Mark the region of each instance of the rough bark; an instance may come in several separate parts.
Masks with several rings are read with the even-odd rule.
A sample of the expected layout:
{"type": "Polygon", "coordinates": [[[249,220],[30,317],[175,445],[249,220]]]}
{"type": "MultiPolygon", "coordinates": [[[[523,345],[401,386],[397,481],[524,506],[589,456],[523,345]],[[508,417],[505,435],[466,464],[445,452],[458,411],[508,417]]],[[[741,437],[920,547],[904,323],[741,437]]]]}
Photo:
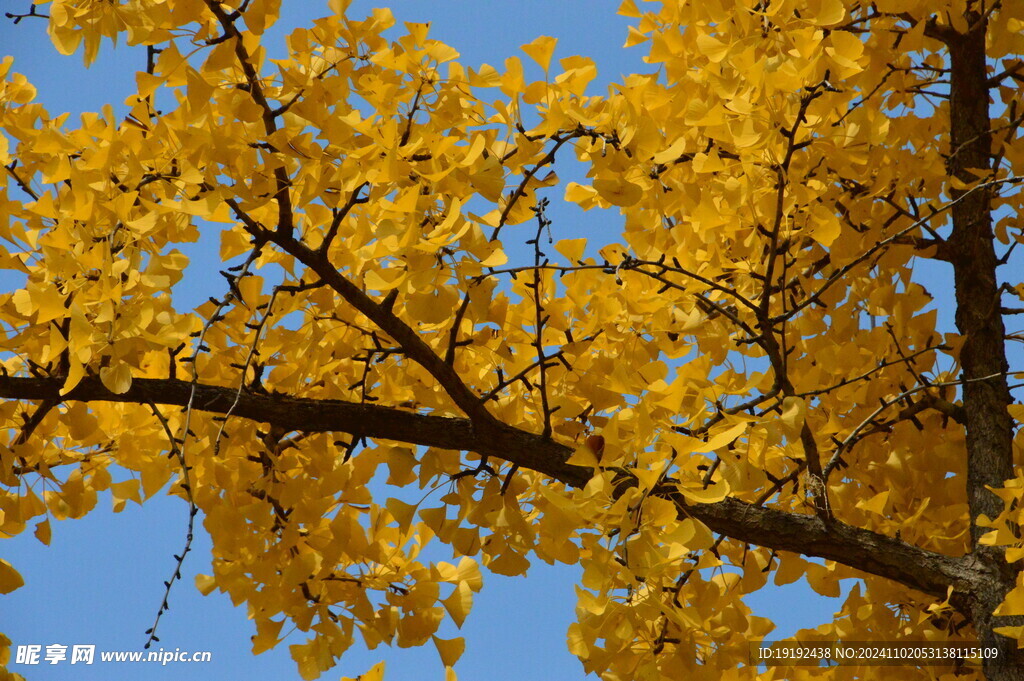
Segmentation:
{"type": "MultiPolygon", "coordinates": [[[[0,376],[0,398],[60,401],[144,403],[185,406],[191,402],[194,409],[276,425],[282,429],[310,432],[361,432],[364,436],[455,450],[470,451],[507,461],[572,486],[583,487],[592,476],[592,470],[564,463],[573,452],[569,447],[510,426],[477,428],[469,419],[419,414],[388,407],[326,399],[297,398],[279,394],[267,395],[173,379],[135,379],[127,392],[118,394],[107,389],[97,377],[86,377],[69,393],[60,397],[62,379],[0,376]]],[[[953,602],[962,608],[969,602],[967,597],[993,578],[969,556],[952,557],[922,549],[897,539],[835,521],[825,522],[813,516],[785,512],[730,498],[711,504],[689,504],[671,483],[651,491],[675,502],[681,515],[699,519],[713,531],[753,544],[835,561],[893,581],[943,600],[950,586],[957,592],[953,602]]],[[[636,483],[635,479],[620,478],[619,490],[636,483]]]]}
{"type": "MultiPolygon", "coordinates": [[[[967,493],[970,512],[972,552],[993,578],[979,585],[971,617],[981,644],[1000,648],[999,660],[986,663],[985,672],[988,680],[1024,679],[1024,659],[1014,641],[995,633],[992,628],[1006,624],[991,614],[1014,584],[1017,569],[1007,564],[1003,550],[978,544],[979,539],[987,530],[977,524],[982,515],[995,519],[1003,509],[1002,501],[987,488],[1000,487],[1013,476],[1012,423],[1007,407],[1012,401],[1006,378],[1008,369],[996,271],[998,263],[994,248],[991,212],[991,190],[972,192],[952,207],[952,231],[948,245],[955,276],[956,324],[964,340],[959,357],[963,369],[967,462],[967,493]]],[[[965,34],[947,35],[951,73],[949,175],[969,184],[990,175],[990,125],[985,46],[986,21],[979,16],[967,14],[972,29],[965,34]]],[[[965,192],[952,191],[954,200],[965,192]]]]}

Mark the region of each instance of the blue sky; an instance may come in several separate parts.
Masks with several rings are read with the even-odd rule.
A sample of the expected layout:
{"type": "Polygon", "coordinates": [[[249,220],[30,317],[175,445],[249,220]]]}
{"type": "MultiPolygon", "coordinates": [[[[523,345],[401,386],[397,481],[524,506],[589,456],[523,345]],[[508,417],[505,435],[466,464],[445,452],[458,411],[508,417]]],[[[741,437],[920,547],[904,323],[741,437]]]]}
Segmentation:
{"type": "MultiPolygon", "coordinates": [[[[17,644],[95,644],[98,650],[141,650],[175,560],[184,540],[187,509],[180,500],[157,496],[142,508],[132,505],[116,516],[105,504],[84,519],[54,524],[52,546],[44,547],[29,532],[0,544],[0,556],[14,564],[26,579],[26,587],[0,599],[0,628],[17,644]]],[[[432,21],[431,35],[457,48],[464,64],[500,63],[542,33],[560,38],[555,58],[581,54],[595,58],[599,71],[595,92],[626,73],[652,70],[642,62],[644,46],[622,50],[628,20],[613,14],[618,2],[605,0],[516,1],[423,0],[386,3],[355,0],[350,11],[361,16],[375,5],[389,4],[400,21],[432,21]]],[[[576,568],[551,567],[535,561],[526,579],[511,579],[485,573],[485,585],[461,634],[467,638],[467,650],[456,669],[462,679],[530,681],[534,679],[584,680],[581,664],[566,651],[565,632],[574,615],[576,568]]],[[[257,658],[250,654],[251,621],[222,594],[200,595],[193,586],[194,574],[209,572],[209,541],[200,529],[180,582],[175,587],[158,632],[165,650],[212,651],[211,663],[188,665],[119,664],[11,666],[29,679],[151,679],[298,678],[287,645],[304,640],[299,633],[257,658]]],[[[83,71],[80,56],[60,57],[49,45],[42,20],[28,20],[16,26],[5,20],[0,25],[0,53],[15,55],[15,70],[28,76],[51,113],[96,110],[108,102],[123,112],[122,102],[134,88],[134,71],[144,69],[145,52],[128,48],[105,49],[96,65],[83,71]]],[[[802,585],[767,589],[747,600],[757,613],[777,621],[779,638],[831,618],[841,600],[821,598],[802,585]]],[[[443,669],[432,645],[419,649],[352,650],[324,679],[358,675],[380,660],[387,659],[389,679],[443,678],[443,669]]],[[[618,230],[616,213],[588,214],[584,222],[575,207],[559,207],[556,193],[549,215],[566,239],[582,228],[618,230]]],[[[271,54],[290,30],[328,12],[324,1],[285,0],[286,17],[266,37],[271,54]]],[[[177,305],[204,300],[221,281],[211,282],[193,274],[175,291],[177,305]]],[[[26,11],[30,0],[0,0],[3,11],[26,11]]],[[[441,633],[446,638],[458,635],[451,626],[441,633]]],[[[16,285],[9,279],[0,279],[0,288],[16,285]]]]}

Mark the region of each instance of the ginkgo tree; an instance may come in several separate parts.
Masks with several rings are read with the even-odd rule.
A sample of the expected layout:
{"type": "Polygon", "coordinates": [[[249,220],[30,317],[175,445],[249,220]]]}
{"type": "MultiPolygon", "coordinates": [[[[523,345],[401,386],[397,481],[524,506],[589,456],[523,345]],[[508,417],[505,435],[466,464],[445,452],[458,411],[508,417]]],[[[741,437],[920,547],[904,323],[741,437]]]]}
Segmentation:
{"type": "MultiPolygon", "coordinates": [[[[8,58],[0,87],[0,264],[23,277],[24,287],[1,295],[0,533],[49,539],[51,520],[82,517],[108,492],[116,507],[166,491],[182,498],[213,539],[212,567],[198,589],[225,592],[255,620],[254,653],[279,644],[285,623],[307,634],[290,648],[303,678],[317,678],[354,644],[436,645],[450,676],[464,644],[436,636],[445,618],[462,627],[486,571],[519,576],[534,561],[579,564],[583,576],[567,646],[588,671],[608,680],[818,678],[818,667],[762,668],[748,664],[749,645],[770,635],[772,622],[752,615],[745,594],[802,579],[821,594],[839,595],[839,579],[859,579],[834,620],[815,630],[820,640],[976,642],[998,654],[954,673],[991,679],[1024,679],[1024,594],[1019,421],[1007,346],[1024,292],[1011,250],[1024,239],[1017,205],[1024,168],[1020,92],[1024,72],[1024,3],[989,0],[783,0],[623,2],[619,12],[633,19],[625,47],[646,50],[651,69],[593,94],[594,62],[583,56],[552,61],[556,39],[541,36],[499,66],[459,64],[457,51],[429,37],[426,23],[397,28],[389,10],[351,17],[346,0],[331,0],[323,18],[289,35],[285,59],[268,59],[262,37],[281,11],[281,0],[52,0],[25,12],[46,15],[54,47],[92,62],[108,38],[139,46],[148,58],[122,118],[109,109],[71,121],[48,113],[8,58]],[[178,246],[219,231],[222,287],[193,311],[176,306],[173,288],[190,264],[178,246]],[[622,230],[614,237],[564,238],[545,210],[553,200],[618,211],[622,230]],[[915,263],[942,261],[941,291],[914,278],[915,263]],[[557,175],[558,160],[584,164],[587,181],[564,183],[557,175]],[[956,333],[939,328],[936,305],[955,305],[956,333]]],[[[0,593],[20,586],[17,566],[0,561],[0,593]]],[[[909,666],[899,678],[934,678],[945,669],[909,666]]],[[[880,675],[885,668],[855,667],[829,673],[880,675]]]]}

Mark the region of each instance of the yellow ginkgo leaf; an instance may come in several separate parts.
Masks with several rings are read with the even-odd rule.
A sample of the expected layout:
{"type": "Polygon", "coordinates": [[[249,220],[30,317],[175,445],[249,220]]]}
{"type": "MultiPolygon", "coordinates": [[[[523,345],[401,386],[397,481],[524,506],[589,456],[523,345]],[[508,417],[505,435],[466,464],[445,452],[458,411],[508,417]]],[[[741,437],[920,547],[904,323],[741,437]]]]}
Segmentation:
{"type": "Polygon", "coordinates": [[[806,402],[802,398],[794,396],[789,396],[783,399],[781,421],[790,433],[796,433],[802,428],[806,414],[807,408],[806,402]]]}
{"type": "Polygon", "coordinates": [[[7,560],[0,559],[0,594],[5,594],[10,593],[24,585],[24,581],[22,577],[7,560]]]}
{"type": "Polygon", "coordinates": [[[483,585],[483,579],[477,561],[465,555],[460,561],[457,567],[457,571],[459,582],[465,582],[474,592],[479,592],[483,585]]]}
{"type": "Polygon", "coordinates": [[[450,668],[457,662],[462,655],[465,649],[465,640],[461,637],[446,640],[432,635],[432,639],[444,665],[450,668]]]}
{"type": "Polygon", "coordinates": [[[284,620],[277,621],[270,619],[260,619],[256,623],[257,634],[252,637],[252,649],[254,656],[274,647],[279,642],[279,636],[284,620]]]}
{"type": "Polygon", "coordinates": [[[593,182],[593,186],[601,198],[616,206],[627,207],[637,204],[643,196],[643,189],[638,185],[622,178],[610,179],[597,179],[593,182]]]}
{"type": "Polygon", "coordinates": [[[51,528],[49,519],[45,519],[37,524],[33,535],[42,543],[45,545],[49,545],[51,540],[51,528]]]}
{"type": "Polygon", "coordinates": [[[818,26],[833,26],[843,21],[846,15],[846,10],[842,0],[820,0],[819,9],[811,18],[818,26]]]}
{"type": "Polygon", "coordinates": [[[521,48],[525,52],[543,69],[547,71],[558,39],[548,36],[540,36],[529,43],[522,45],[521,48]]]}
{"type": "Polygon", "coordinates": [[[340,681],[383,681],[386,665],[385,661],[381,661],[362,674],[355,678],[349,677],[342,677],[340,681]]]}
{"type": "Polygon", "coordinates": [[[461,628],[472,606],[473,599],[472,590],[467,582],[460,582],[450,596],[443,600],[442,603],[457,627],[461,628]]]}
{"type": "Polygon", "coordinates": [[[724,430],[716,433],[705,443],[693,448],[693,452],[709,452],[714,451],[731,443],[745,431],[748,425],[745,421],[735,424],[724,430]]]}
{"type": "Polygon", "coordinates": [[[886,490],[875,495],[867,500],[861,500],[856,503],[856,507],[876,515],[882,515],[890,494],[890,490],[886,490]]]}
{"type": "Polygon", "coordinates": [[[197,574],[195,578],[195,583],[198,590],[204,595],[209,595],[216,587],[216,581],[214,577],[210,575],[197,574]]]}
{"type": "Polygon", "coordinates": [[[570,264],[576,264],[582,257],[588,241],[584,238],[578,238],[576,239],[565,239],[558,241],[555,245],[556,250],[568,259],[570,264]]]}
{"type": "Polygon", "coordinates": [[[494,573],[507,576],[513,576],[525,574],[530,565],[530,561],[518,552],[508,549],[490,561],[487,566],[494,573]]]}
{"type": "Polygon", "coordinates": [[[568,464],[578,466],[596,468],[600,465],[601,457],[604,451],[605,441],[604,437],[599,435],[592,435],[587,437],[583,444],[577,448],[567,461],[568,464]]]}
{"type": "Polygon", "coordinates": [[[723,480],[710,485],[706,488],[702,485],[697,483],[681,484],[678,489],[689,502],[694,503],[715,503],[721,501],[730,493],[731,489],[727,482],[723,480]]]}
{"type": "Polygon", "coordinates": [[[104,367],[100,369],[100,380],[107,389],[116,394],[124,394],[130,389],[132,382],[132,373],[130,367],[126,364],[122,362],[110,367],[104,367]]]}
{"type": "Polygon", "coordinates": [[[61,390],[61,395],[65,395],[75,388],[85,375],[85,368],[83,364],[72,356],[69,366],[68,374],[61,390]]]}

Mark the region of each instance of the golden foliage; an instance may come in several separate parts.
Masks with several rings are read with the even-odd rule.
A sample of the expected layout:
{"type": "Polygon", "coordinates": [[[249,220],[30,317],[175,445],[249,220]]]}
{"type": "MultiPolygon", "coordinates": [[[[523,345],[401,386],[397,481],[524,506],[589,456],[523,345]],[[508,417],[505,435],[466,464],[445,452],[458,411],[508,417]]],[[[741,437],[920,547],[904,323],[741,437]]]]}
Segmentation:
{"type": "MultiPolygon", "coordinates": [[[[952,198],[990,191],[994,208],[1013,208],[991,190],[1023,174],[1015,76],[991,84],[1004,105],[991,123],[995,165],[967,177],[949,167],[948,40],[974,17],[969,3],[820,1],[623,3],[619,12],[635,19],[626,43],[645,46],[652,69],[593,95],[594,63],[576,56],[553,61],[556,39],[541,36],[499,67],[468,68],[421,23],[398,30],[388,9],[358,20],[337,0],[331,14],[288,36],[286,58],[269,60],[261,40],[282,2],[52,0],[49,33],[58,51],[94,60],[104,38],[160,49],[119,121],[110,107],[73,123],[47,112],[8,58],[0,68],[1,265],[26,277],[23,288],[0,296],[4,360],[0,412],[0,531],[11,537],[31,527],[47,543],[50,518],[81,518],[109,489],[116,510],[167,489],[195,503],[215,544],[212,569],[196,586],[227,593],[255,619],[254,653],[277,645],[284,621],[310,637],[290,647],[303,678],[317,678],[359,637],[369,646],[435,644],[450,677],[465,643],[436,636],[446,616],[461,628],[483,583],[479,566],[504,575],[524,575],[533,560],[581,564],[584,573],[568,648],[603,679],[753,679],[746,646],[772,630],[742,599],[759,588],[805,578],[818,593],[836,596],[840,578],[861,578],[834,621],[817,629],[822,640],[961,640],[963,616],[942,608],[946,585],[860,562],[809,539],[803,546],[766,520],[763,533],[714,509],[769,509],[785,521],[858,528],[915,551],[960,556],[972,548],[966,487],[964,409],[956,388],[963,337],[938,329],[934,298],[913,275],[919,258],[951,259],[944,238],[952,198]],[[219,231],[219,256],[230,267],[222,294],[190,311],[175,306],[175,287],[194,268],[179,247],[219,231]],[[550,230],[544,198],[558,196],[585,209],[614,209],[622,216],[622,237],[557,238],[551,260],[540,251],[550,230]],[[561,183],[554,162],[571,154],[586,167],[587,183],[561,183]],[[307,406],[336,409],[342,401],[356,411],[335,425],[309,422],[307,406]],[[430,543],[450,546],[453,563],[423,557],[430,543]]],[[[1024,41],[1022,4],[1005,3],[987,18],[990,71],[1018,69],[1024,41]]],[[[984,541],[1020,558],[1020,478],[996,492],[1007,504],[984,541]]],[[[1022,240],[1015,212],[996,228],[1001,243],[1022,240]]],[[[13,567],[0,560],[0,592],[22,583],[13,567]]],[[[1005,603],[1006,614],[1021,614],[1020,587],[1005,603]]],[[[382,678],[383,664],[360,678],[382,678]]],[[[807,667],[787,679],[817,676],[807,667]]]]}

